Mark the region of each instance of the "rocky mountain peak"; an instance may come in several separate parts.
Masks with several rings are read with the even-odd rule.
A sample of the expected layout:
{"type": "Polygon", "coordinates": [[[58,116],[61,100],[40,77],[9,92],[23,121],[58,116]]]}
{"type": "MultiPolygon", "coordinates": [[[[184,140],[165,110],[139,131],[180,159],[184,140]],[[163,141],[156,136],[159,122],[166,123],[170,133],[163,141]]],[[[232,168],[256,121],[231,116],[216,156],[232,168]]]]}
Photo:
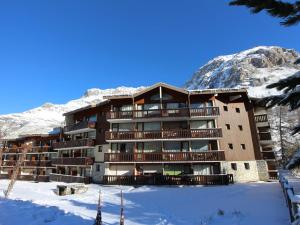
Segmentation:
{"type": "Polygon", "coordinates": [[[264,95],[275,94],[274,90],[266,90],[265,86],[270,83],[299,71],[300,67],[294,64],[295,60],[300,57],[300,54],[294,50],[273,46],[260,46],[231,55],[220,56],[213,59],[196,71],[188,82],[186,82],[185,87],[189,89],[220,88],[234,88],[243,87],[249,89],[249,94],[258,97],[260,97],[264,95]]]}

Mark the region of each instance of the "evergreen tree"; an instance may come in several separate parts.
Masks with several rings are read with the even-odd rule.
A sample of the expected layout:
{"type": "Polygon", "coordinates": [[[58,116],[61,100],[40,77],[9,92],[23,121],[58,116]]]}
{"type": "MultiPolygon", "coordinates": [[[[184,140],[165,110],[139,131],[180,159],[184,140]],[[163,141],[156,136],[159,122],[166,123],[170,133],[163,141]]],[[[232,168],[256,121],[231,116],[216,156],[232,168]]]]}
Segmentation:
{"type": "Polygon", "coordinates": [[[258,13],[264,10],[272,16],[284,19],[281,23],[282,25],[289,26],[296,24],[300,21],[300,1],[296,1],[295,3],[279,1],[280,0],[235,0],[230,2],[230,5],[245,6],[251,9],[252,13],[258,13]]]}
{"type": "MultiPolygon", "coordinates": [[[[289,26],[297,24],[300,20],[300,0],[293,3],[289,2],[285,2],[277,0],[234,0],[229,3],[230,5],[241,6],[245,6],[251,9],[252,13],[258,13],[264,10],[268,12],[272,16],[281,18],[285,19],[281,23],[282,25],[289,26]]],[[[272,107],[276,105],[283,106],[289,106],[291,110],[297,110],[300,106],[300,70],[298,72],[284,79],[282,79],[275,83],[268,85],[267,88],[275,88],[283,92],[283,94],[264,98],[262,101],[267,107],[272,107]]],[[[300,133],[300,124],[297,124],[293,131],[293,134],[300,133]]],[[[295,64],[300,64],[300,58],[296,60],[295,64]]]]}

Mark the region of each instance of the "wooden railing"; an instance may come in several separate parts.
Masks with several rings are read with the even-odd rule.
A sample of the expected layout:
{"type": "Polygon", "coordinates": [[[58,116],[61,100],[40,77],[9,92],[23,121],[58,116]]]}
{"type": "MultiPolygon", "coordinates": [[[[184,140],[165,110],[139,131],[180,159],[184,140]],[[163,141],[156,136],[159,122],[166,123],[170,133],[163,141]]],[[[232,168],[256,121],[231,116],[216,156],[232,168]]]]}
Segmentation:
{"type": "MultiPolygon", "coordinates": [[[[26,160],[28,161],[24,161],[23,165],[20,166],[25,167],[23,166],[27,167],[51,167],[52,165],[51,160],[31,160],[33,161],[26,160]]],[[[5,160],[4,162],[3,160],[2,166],[12,166],[10,167],[16,166],[16,162],[18,161],[14,160],[5,160]]]]}
{"type": "Polygon", "coordinates": [[[69,175],[59,174],[51,173],[50,176],[50,181],[60,182],[71,183],[83,183],[87,184],[91,183],[92,180],[91,177],[74,176],[69,175]]]}
{"type": "Polygon", "coordinates": [[[265,133],[259,133],[260,140],[263,141],[267,141],[272,140],[271,133],[267,132],[265,133]]]}
{"type": "Polygon", "coordinates": [[[273,152],[262,152],[263,158],[263,159],[267,160],[265,159],[275,159],[275,153],[273,152]]]}
{"type": "Polygon", "coordinates": [[[260,115],[255,115],[254,118],[255,116],[255,121],[256,123],[263,122],[268,122],[268,118],[267,114],[264,114],[260,115]]]}
{"type": "Polygon", "coordinates": [[[300,202],[299,195],[294,192],[294,188],[298,189],[297,187],[299,186],[300,180],[298,177],[295,177],[288,172],[286,171],[280,171],[279,177],[279,181],[281,185],[285,199],[286,199],[286,204],[289,210],[290,220],[291,224],[295,225],[300,224],[300,213],[299,215],[300,202]]]}
{"type": "Polygon", "coordinates": [[[209,161],[221,161],[225,160],[225,158],[224,151],[209,151],[205,152],[166,152],[144,153],[106,153],[104,154],[104,158],[105,162],[153,162],[174,161],[204,161],[202,162],[209,161]]]}
{"type": "Polygon", "coordinates": [[[60,142],[54,143],[53,146],[54,149],[68,148],[79,147],[91,147],[95,145],[95,141],[92,139],[78,139],[80,140],[75,140],[60,142]]]}
{"type": "Polygon", "coordinates": [[[195,129],[177,130],[155,131],[106,131],[105,136],[106,140],[125,140],[146,139],[167,139],[188,138],[218,138],[222,137],[222,132],[221,128],[213,128],[211,129],[195,129]]]}
{"type": "Polygon", "coordinates": [[[159,109],[143,110],[121,111],[116,111],[108,112],[107,114],[107,118],[108,120],[113,119],[127,119],[142,118],[146,118],[167,117],[198,117],[217,116],[220,114],[219,111],[219,107],[205,107],[203,108],[189,108],[167,109],[159,109]]]}
{"type": "Polygon", "coordinates": [[[89,128],[91,129],[95,129],[96,127],[96,122],[82,121],[80,122],[79,122],[75,124],[67,126],[64,127],[64,132],[68,132],[77,130],[89,128]]]}
{"type": "MultiPolygon", "coordinates": [[[[33,146],[31,150],[27,152],[31,153],[35,153],[36,151],[36,153],[51,152],[53,151],[53,148],[50,146],[33,146]]],[[[3,152],[6,153],[21,153],[23,152],[23,148],[21,147],[8,147],[4,148],[3,152]]]]}
{"type": "Polygon", "coordinates": [[[53,158],[52,160],[52,164],[55,165],[81,165],[85,166],[89,165],[93,165],[94,161],[94,158],[90,157],[81,157],[75,158],[77,157],[72,158],[63,157],[59,158],[53,158]]]}
{"type": "Polygon", "coordinates": [[[185,175],[179,176],[161,175],[157,175],[125,176],[103,176],[103,184],[110,185],[227,185],[233,182],[233,176],[230,174],[219,174],[217,175],[185,175]]]}

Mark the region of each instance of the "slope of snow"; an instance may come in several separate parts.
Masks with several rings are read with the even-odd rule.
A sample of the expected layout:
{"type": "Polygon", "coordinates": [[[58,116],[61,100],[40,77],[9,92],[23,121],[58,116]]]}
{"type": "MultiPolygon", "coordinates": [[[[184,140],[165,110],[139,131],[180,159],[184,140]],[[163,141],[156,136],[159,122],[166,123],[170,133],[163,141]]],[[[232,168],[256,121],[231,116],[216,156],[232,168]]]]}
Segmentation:
{"type": "MultiPolygon", "coordinates": [[[[69,196],[56,196],[53,191],[58,183],[38,183],[18,181],[11,195],[9,200],[0,199],[0,225],[41,225],[45,224],[54,225],[92,225],[96,214],[98,195],[99,189],[101,189],[103,202],[102,216],[104,224],[119,224],[120,204],[120,189],[123,190],[125,201],[125,225],[132,225],[225,225],[289,225],[289,216],[281,190],[279,183],[260,183],[238,184],[227,186],[203,187],[199,186],[181,187],[161,187],[145,186],[137,188],[131,187],[88,185],[89,189],[86,193],[69,196]]],[[[9,183],[5,180],[0,180],[0,187],[3,188],[9,183]]]]}
{"type": "Polygon", "coordinates": [[[107,89],[103,90],[95,88],[87,90],[84,95],[80,98],[76,100],[72,100],[65,104],[55,104],[47,103],[37,108],[27,111],[20,113],[10,114],[4,115],[0,115],[0,139],[2,135],[7,138],[11,138],[16,137],[20,134],[46,134],[54,128],[63,125],[64,121],[63,113],[70,111],[86,106],[90,104],[94,104],[103,101],[103,96],[110,95],[131,94],[145,87],[136,88],[126,87],[120,87],[115,89],[107,89]]]}

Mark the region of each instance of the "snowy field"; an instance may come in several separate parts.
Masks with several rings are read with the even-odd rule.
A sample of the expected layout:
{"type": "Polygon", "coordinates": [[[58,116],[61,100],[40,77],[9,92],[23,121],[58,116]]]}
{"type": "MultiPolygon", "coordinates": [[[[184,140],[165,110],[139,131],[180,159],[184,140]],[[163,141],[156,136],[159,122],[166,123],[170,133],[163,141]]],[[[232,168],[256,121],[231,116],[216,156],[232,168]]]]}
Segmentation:
{"type": "MultiPolygon", "coordinates": [[[[261,183],[239,184],[227,186],[217,186],[203,187],[199,186],[187,187],[157,187],[147,186],[136,188],[132,187],[128,187],[89,185],[89,190],[83,194],[68,196],[56,196],[53,191],[58,183],[38,183],[17,181],[9,200],[0,199],[0,225],[92,225],[96,214],[96,207],[98,199],[99,187],[102,191],[103,205],[103,220],[105,224],[119,224],[120,200],[120,187],[123,191],[125,200],[125,225],[132,225],[142,224],[153,225],[269,225],[289,225],[288,212],[280,187],[278,183],[261,183]]],[[[2,190],[6,188],[8,181],[4,180],[0,180],[1,197],[2,195],[2,190]]]]}

